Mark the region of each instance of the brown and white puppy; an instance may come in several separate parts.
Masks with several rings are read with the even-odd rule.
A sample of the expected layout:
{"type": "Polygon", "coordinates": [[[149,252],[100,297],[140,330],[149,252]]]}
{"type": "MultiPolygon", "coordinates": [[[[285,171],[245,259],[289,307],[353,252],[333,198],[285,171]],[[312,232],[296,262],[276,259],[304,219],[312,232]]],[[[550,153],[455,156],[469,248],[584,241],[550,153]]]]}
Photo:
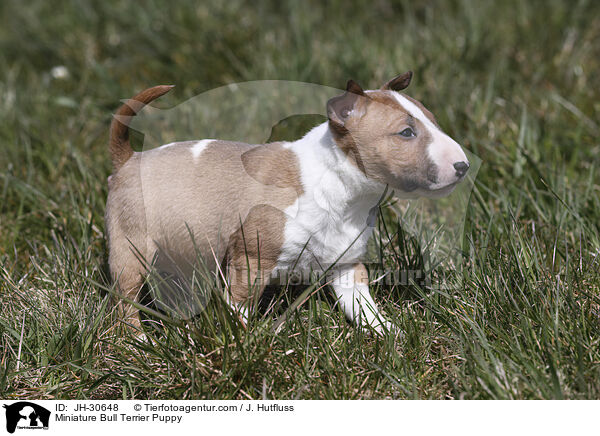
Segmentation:
{"type": "MultiPolygon", "coordinates": [[[[437,197],[449,194],[466,174],[469,164],[461,147],[440,129],[431,113],[419,102],[398,92],[408,86],[413,74],[409,71],[389,81],[379,89],[364,91],[355,81],[349,81],[346,92],[329,100],[327,107],[328,121],[314,128],[298,141],[255,145],[217,140],[190,141],[170,144],[144,152],[133,152],[128,139],[128,121],[141,107],[167,92],[170,86],[159,86],[145,90],[121,107],[112,123],[110,146],[114,172],[110,178],[106,214],[110,270],[123,296],[135,301],[150,266],[159,270],[186,275],[192,272],[199,252],[209,267],[225,266],[229,277],[229,300],[246,315],[270,277],[297,271],[321,271],[335,263],[330,273],[331,284],[348,319],[381,330],[388,324],[379,313],[369,292],[366,268],[361,264],[372,229],[368,223],[387,185],[403,198],[437,197]],[[251,296],[248,289],[259,290],[251,296]]],[[[125,318],[137,325],[137,313],[131,306],[123,305],[125,318]]]]}

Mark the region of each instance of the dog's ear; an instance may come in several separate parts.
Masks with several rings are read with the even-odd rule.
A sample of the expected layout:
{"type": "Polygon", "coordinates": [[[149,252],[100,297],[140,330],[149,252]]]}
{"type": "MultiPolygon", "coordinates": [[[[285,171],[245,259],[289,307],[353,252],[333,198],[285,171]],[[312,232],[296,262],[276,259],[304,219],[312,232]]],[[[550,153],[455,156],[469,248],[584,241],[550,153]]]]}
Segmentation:
{"type": "Polygon", "coordinates": [[[399,75],[385,83],[381,88],[383,90],[401,91],[409,86],[411,80],[413,75],[412,71],[408,71],[400,75],[399,75]]]}
{"type": "Polygon", "coordinates": [[[366,99],[366,96],[363,90],[359,84],[353,80],[349,80],[347,83],[346,90],[342,95],[331,98],[327,103],[327,115],[331,125],[334,129],[344,126],[347,119],[355,108],[357,103],[361,97],[366,99]]]}

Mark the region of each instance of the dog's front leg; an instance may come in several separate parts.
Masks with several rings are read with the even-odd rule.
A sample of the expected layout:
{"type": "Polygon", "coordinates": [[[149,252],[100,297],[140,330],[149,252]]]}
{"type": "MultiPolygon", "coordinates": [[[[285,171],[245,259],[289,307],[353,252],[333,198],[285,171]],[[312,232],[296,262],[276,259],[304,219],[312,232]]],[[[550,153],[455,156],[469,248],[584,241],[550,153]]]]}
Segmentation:
{"type": "Polygon", "coordinates": [[[248,320],[250,316],[256,308],[267,283],[269,279],[270,269],[261,269],[261,264],[257,259],[244,256],[246,258],[236,257],[233,264],[228,267],[229,293],[226,297],[230,305],[245,326],[248,324],[248,320]]]}
{"type": "Polygon", "coordinates": [[[391,325],[378,310],[376,305],[370,293],[368,285],[368,276],[367,271],[363,264],[356,264],[351,266],[334,269],[331,283],[340,304],[347,318],[358,325],[370,326],[380,333],[390,329],[391,325]]]}

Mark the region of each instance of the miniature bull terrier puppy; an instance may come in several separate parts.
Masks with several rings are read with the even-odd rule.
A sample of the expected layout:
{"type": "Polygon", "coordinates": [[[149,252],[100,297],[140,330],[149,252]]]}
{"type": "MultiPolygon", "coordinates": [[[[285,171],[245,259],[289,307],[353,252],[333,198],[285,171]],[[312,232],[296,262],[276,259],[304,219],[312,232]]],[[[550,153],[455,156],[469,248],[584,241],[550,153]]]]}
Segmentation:
{"type": "MultiPolygon", "coordinates": [[[[384,332],[389,325],[380,313],[370,293],[367,272],[361,261],[374,228],[368,222],[387,187],[403,198],[447,196],[466,175],[470,163],[461,147],[441,130],[434,117],[420,102],[399,92],[410,84],[412,71],[393,78],[377,90],[364,90],[351,79],[344,93],[329,100],[327,104],[328,120],[314,128],[298,141],[255,144],[208,139],[173,143],[144,152],[134,152],[129,143],[128,122],[142,107],[170,90],[172,86],[155,86],[136,95],[119,109],[111,124],[110,149],[114,171],[110,178],[106,214],[110,270],[120,293],[129,300],[136,300],[150,267],[185,275],[193,271],[199,252],[208,265],[228,272],[228,301],[246,313],[252,309],[270,277],[293,270],[322,271],[335,262],[328,276],[339,303],[349,320],[384,332]],[[258,289],[253,296],[250,289],[258,289]]],[[[125,320],[139,326],[137,311],[130,305],[121,303],[125,320]]]]}

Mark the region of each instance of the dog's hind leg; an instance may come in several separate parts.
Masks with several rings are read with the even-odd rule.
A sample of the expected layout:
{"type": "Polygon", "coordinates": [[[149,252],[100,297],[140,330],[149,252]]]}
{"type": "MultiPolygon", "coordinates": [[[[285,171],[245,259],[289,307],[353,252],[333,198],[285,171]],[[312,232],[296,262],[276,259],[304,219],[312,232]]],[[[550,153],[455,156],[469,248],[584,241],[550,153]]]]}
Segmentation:
{"type": "MultiPolygon", "coordinates": [[[[141,271],[138,270],[134,271],[123,271],[116,282],[119,289],[119,292],[125,299],[140,303],[140,295],[144,281],[141,271]]],[[[139,310],[132,305],[126,300],[119,298],[117,305],[117,311],[119,319],[126,324],[131,326],[135,329],[139,329],[141,327],[139,310]]]]}
{"type": "Polygon", "coordinates": [[[111,273],[116,284],[117,291],[121,296],[115,296],[114,300],[116,304],[119,320],[139,330],[140,324],[139,311],[127,301],[140,302],[140,295],[144,281],[144,276],[147,271],[143,263],[133,250],[129,243],[121,244],[117,247],[111,247],[109,258],[109,262],[111,273]]]}

